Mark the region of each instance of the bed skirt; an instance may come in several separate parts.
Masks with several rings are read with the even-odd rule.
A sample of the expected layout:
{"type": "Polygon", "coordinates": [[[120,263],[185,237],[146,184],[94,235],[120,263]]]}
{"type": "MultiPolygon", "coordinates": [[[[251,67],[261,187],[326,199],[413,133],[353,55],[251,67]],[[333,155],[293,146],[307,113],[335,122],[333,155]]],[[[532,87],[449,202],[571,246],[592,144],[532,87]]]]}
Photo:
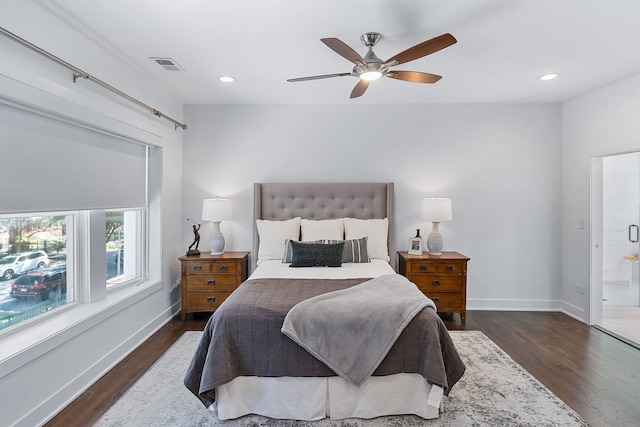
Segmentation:
{"type": "Polygon", "coordinates": [[[216,402],[209,408],[216,411],[219,419],[224,420],[233,419],[250,414],[256,414],[278,419],[306,420],[358,418],[368,419],[386,415],[414,414],[426,419],[438,418],[442,403],[443,389],[438,386],[432,386],[419,374],[400,373],[386,376],[373,376],[366,380],[359,388],[348,383],[340,377],[282,377],[270,378],[250,376],[238,377],[230,382],[216,388],[216,402]]]}

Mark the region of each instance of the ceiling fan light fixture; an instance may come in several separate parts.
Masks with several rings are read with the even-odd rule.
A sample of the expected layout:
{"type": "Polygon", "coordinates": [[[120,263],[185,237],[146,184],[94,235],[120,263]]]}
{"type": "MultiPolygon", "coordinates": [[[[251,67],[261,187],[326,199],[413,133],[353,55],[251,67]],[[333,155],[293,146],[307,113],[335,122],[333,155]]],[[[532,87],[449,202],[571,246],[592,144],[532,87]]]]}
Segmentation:
{"type": "Polygon", "coordinates": [[[556,73],[547,73],[549,74],[544,74],[537,77],[539,80],[544,81],[552,80],[558,77],[560,75],[556,73]]]}
{"type": "Polygon", "coordinates": [[[383,74],[379,71],[368,71],[359,75],[360,79],[368,81],[373,81],[378,79],[382,77],[383,74]]]}
{"type": "Polygon", "coordinates": [[[383,76],[388,69],[380,62],[366,62],[356,66],[354,69],[354,73],[362,80],[371,81],[377,80],[383,76]]]}

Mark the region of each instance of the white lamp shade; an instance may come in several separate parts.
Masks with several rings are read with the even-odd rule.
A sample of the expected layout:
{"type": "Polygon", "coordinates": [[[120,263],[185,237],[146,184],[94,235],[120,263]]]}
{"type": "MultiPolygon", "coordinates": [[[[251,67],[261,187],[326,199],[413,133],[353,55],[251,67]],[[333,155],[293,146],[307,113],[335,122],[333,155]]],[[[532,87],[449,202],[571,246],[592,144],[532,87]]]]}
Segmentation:
{"type": "Polygon", "coordinates": [[[422,204],[421,219],[435,221],[449,221],[453,219],[452,212],[451,199],[436,197],[434,198],[424,198],[422,204]]]}
{"type": "Polygon", "coordinates": [[[204,221],[221,222],[219,221],[229,220],[232,218],[231,213],[231,199],[224,199],[217,198],[213,199],[203,199],[202,214],[201,219],[204,221]]]}

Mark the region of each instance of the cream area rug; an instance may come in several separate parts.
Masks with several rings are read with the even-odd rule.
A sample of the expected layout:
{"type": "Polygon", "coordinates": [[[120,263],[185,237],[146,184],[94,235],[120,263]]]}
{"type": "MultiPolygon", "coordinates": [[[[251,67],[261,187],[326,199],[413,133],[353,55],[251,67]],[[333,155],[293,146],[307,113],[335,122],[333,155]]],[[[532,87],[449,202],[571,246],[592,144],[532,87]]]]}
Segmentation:
{"type": "Polygon", "coordinates": [[[428,426],[436,427],[477,426],[587,426],[583,419],[549,390],[534,378],[480,331],[451,331],[451,336],[467,368],[465,374],[452,390],[450,396],[444,400],[444,411],[438,419],[426,420],[416,416],[391,416],[365,420],[360,419],[305,421],[279,420],[258,416],[248,416],[228,421],[220,421],[213,412],[207,410],[197,398],[189,392],[183,384],[183,378],[202,332],[187,332],[121,397],[95,425],[100,427],[115,426],[227,426],[231,427],[260,426],[295,427],[375,427],[428,426]]]}

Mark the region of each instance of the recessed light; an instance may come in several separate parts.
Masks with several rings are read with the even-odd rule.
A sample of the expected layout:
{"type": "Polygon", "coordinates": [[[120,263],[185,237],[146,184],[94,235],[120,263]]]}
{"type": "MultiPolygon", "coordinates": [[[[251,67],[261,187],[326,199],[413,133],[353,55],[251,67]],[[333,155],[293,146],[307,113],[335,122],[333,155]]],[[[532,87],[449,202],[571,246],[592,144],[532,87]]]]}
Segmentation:
{"type": "Polygon", "coordinates": [[[230,83],[234,82],[236,79],[235,77],[231,76],[222,76],[218,78],[221,82],[230,83]]]}
{"type": "Polygon", "coordinates": [[[544,74],[537,77],[538,79],[543,81],[552,80],[558,77],[560,75],[556,73],[547,73],[549,74],[544,74]]]}

